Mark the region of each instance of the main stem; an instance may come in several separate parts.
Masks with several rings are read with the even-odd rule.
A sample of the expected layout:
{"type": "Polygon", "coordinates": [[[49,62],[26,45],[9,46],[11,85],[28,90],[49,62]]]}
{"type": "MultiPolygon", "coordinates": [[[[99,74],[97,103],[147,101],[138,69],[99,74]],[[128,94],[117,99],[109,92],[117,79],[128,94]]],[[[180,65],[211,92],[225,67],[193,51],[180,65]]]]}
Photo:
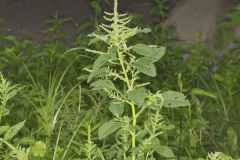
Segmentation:
{"type": "MultiPolygon", "coordinates": [[[[132,135],[132,149],[135,149],[136,145],[136,128],[137,118],[136,113],[135,106],[133,102],[130,103],[130,104],[132,112],[132,120],[133,118],[132,124],[133,128],[132,135]]],[[[125,78],[128,89],[131,88],[131,83],[127,74],[126,67],[125,69],[124,62],[124,58],[122,52],[121,53],[118,49],[118,56],[121,67],[125,78]]],[[[136,156],[133,152],[132,159],[132,160],[136,160],[136,156]]]]}

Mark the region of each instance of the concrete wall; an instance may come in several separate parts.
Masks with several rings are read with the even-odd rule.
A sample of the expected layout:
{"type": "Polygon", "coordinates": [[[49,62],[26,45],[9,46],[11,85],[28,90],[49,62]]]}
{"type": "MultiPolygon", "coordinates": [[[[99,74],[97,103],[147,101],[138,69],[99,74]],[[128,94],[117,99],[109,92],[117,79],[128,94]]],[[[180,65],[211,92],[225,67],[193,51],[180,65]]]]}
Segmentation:
{"type": "MultiPolygon", "coordinates": [[[[86,22],[94,15],[93,11],[89,4],[90,0],[0,0],[0,17],[4,18],[5,22],[5,27],[9,32],[20,36],[22,33],[33,40],[40,40],[43,38],[42,31],[44,27],[44,22],[54,14],[57,9],[62,16],[69,16],[73,18],[74,23],[68,25],[64,32],[65,36],[70,40],[76,35],[76,31],[74,28],[74,24],[86,22]]],[[[171,14],[167,22],[170,24],[175,26],[179,35],[185,40],[190,41],[194,39],[196,32],[202,32],[204,41],[208,42],[212,41],[213,34],[216,29],[218,23],[222,21],[226,13],[234,8],[238,0],[170,0],[172,6],[173,6],[171,14]]],[[[152,3],[155,0],[119,0],[121,11],[136,12],[142,15],[145,22],[150,18],[148,13],[152,3]]]]}
{"type": "Polygon", "coordinates": [[[170,24],[175,26],[178,34],[185,40],[188,41],[192,41],[195,37],[196,33],[201,32],[203,40],[208,43],[212,43],[211,42],[213,38],[214,31],[216,30],[217,26],[220,22],[224,20],[226,14],[230,11],[234,9],[238,1],[230,0],[181,0],[175,5],[167,22],[170,24]]]}
{"type": "MultiPolygon", "coordinates": [[[[44,22],[50,18],[54,15],[57,9],[60,15],[61,16],[72,17],[74,23],[68,25],[64,31],[66,39],[72,40],[76,35],[76,30],[74,27],[75,24],[80,24],[89,21],[89,19],[94,17],[94,12],[90,5],[90,0],[0,0],[0,18],[3,18],[5,21],[5,27],[8,32],[17,35],[21,35],[23,34],[31,39],[36,40],[42,40],[43,38],[42,31],[44,27],[44,22]]],[[[119,7],[124,13],[128,11],[129,12],[135,12],[139,13],[143,15],[148,15],[148,11],[150,7],[150,5],[153,0],[120,0],[119,2],[120,6],[119,7]]],[[[144,16],[146,20],[149,17],[144,16]]]]}

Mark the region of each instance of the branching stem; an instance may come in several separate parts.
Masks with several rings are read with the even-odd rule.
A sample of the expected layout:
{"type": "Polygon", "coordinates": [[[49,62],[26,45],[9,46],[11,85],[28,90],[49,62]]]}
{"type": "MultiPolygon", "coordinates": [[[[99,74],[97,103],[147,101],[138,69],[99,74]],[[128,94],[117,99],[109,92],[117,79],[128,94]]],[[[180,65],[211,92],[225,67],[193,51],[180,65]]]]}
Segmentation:
{"type": "MultiPolygon", "coordinates": [[[[135,149],[136,145],[136,127],[137,119],[135,107],[134,102],[131,102],[130,104],[132,112],[132,121],[133,119],[132,123],[133,129],[131,136],[132,134],[132,149],[135,149]]],[[[132,85],[130,80],[129,79],[126,69],[124,65],[124,57],[121,51],[118,50],[117,53],[118,51],[118,58],[123,72],[128,89],[131,89],[132,85]]],[[[136,156],[134,153],[132,156],[132,160],[136,160],[136,156]]]]}

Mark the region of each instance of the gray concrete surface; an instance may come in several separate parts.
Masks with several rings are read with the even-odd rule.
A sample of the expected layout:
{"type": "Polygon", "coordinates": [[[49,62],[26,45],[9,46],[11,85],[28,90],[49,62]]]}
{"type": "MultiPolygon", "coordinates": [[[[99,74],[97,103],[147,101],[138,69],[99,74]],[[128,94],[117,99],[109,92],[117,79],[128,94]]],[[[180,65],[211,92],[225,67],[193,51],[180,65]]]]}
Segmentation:
{"type": "MultiPolygon", "coordinates": [[[[71,41],[76,35],[76,30],[74,26],[76,24],[80,24],[88,21],[94,14],[92,9],[89,4],[90,0],[0,0],[0,18],[2,17],[5,21],[4,26],[7,31],[16,35],[24,35],[29,38],[40,42],[43,38],[42,31],[44,27],[44,22],[52,16],[58,9],[60,16],[67,16],[72,17],[74,23],[69,24],[64,30],[64,33],[67,40],[71,41]]],[[[177,4],[173,8],[167,23],[175,26],[181,38],[187,41],[191,41],[194,39],[196,32],[202,32],[204,42],[210,43],[213,38],[213,34],[216,29],[218,23],[224,19],[226,13],[234,9],[236,2],[240,2],[240,0],[174,0],[170,1],[177,4]]],[[[143,16],[145,22],[149,21],[150,17],[148,12],[151,7],[151,5],[154,0],[119,0],[121,11],[136,12],[143,16]]]]}
{"type": "Polygon", "coordinates": [[[180,36],[183,39],[187,41],[192,41],[195,37],[196,33],[202,33],[203,42],[204,41],[208,43],[211,43],[213,39],[215,30],[217,29],[218,24],[224,20],[227,13],[235,8],[236,4],[240,2],[240,1],[234,0],[180,0],[175,7],[174,7],[168,20],[167,19],[168,24],[170,24],[176,27],[177,32],[180,36]]]}
{"type": "MultiPolygon", "coordinates": [[[[94,12],[90,5],[90,0],[0,0],[0,18],[4,18],[4,26],[7,31],[18,36],[22,36],[23,35],[29,38],[40,42],[43,38],[42,30],[44,29],[44,22],[50,18],[55,14],[56,10],[59,12],[60,17],[72,17],[73,23],[67,25],[64,30],[64,34],[67,40],[72,40],[76,35],[76,29],[74,25],[83,23],[89,21],[90,18],[94,17],[94,12]]],[[[143,15],[148,15],[148,10],[151,1],[153,0],[120,0],[120,7],[119,5],[120,10],[124,12],[128,11],[129,12],[135,12],[139,13],[143,15]]],[[[142,16],[146,19],[149,18],[146,16],[142,16]]]]}

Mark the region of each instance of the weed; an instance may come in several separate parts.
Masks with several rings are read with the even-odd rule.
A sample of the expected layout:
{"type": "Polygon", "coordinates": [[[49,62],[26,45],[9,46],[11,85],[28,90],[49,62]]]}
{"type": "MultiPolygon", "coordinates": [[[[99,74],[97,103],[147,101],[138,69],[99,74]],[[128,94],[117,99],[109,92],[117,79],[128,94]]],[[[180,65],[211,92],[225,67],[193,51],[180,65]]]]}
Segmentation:
{"type": "Polygon", "coordinates": [[[164,124],[160,112],[163,106],[171,108],[182,106],[187,106],[188,102],[185,100],[185,96],[180,93],[171,91],[151,93],[151,91],[146,89],[150,82],[139,83],[140,75],[144,74],[152,77],[156,77],[156,70],[154,63],[158,61],[164,55],[165,47],[159,46],[141,44],[137,44],[133,46],[128,46],[127,43],[128,39],[141,32],[148,32],[148,29],[132,28],[127,27],[127,25],[131,19],[125,14],[119,14],[117,10],[118,2],[114,0],[114,13],[105,12],[106,16],[103,18],[111,24],[102,24],[99,26],[106,34],[93,33],[89,36],[93,37],[93,41],[101,41],[107,44],[108,47],[106,51],[87,49],[86,51],[99,55],[93,65],[93,69],[88,78],[88,82],[95,78],[100,78],[100,79],[90,84],[95,91],[104,90],[112,100],[109,110],[117,117],[108,122],[106,122],[98,129],[98,135],[100,140],[104,139],[111,134],[119,130],[123,130],[121,135],[122,139],[126,144],[122,144],[122,148],[117,148],[118,153],[123,153],[116,156],[119,158],[128,159],[130,156],[132,160],[139,159],[146,159],[153,158],[155,152],[167,158],[175,157],[174,156],[171,149],[166,146],[160,144],[158,137],[164,129],[164,124]],[[126,125],[125,120],[119,117],[124,113],[124,106],[129,106],[131,110],[131,124],[126,125]],[[138,124],[138,120],[146,109],[150,109],[150,119],[144,122],[144,130],[138,124]],[[127,134],[131,135],[131,150],[128,146],[127,134]],[[142,133],[143,134],[140,139],[137,140],[138,135],[142,133]],[[120,85],[115,86],[114,82],[118,81],[120,85]],[[127,128],[122,128],[123,125],[127,128]],[[139,145],[137,141],[141,142],[139,145]]]}

